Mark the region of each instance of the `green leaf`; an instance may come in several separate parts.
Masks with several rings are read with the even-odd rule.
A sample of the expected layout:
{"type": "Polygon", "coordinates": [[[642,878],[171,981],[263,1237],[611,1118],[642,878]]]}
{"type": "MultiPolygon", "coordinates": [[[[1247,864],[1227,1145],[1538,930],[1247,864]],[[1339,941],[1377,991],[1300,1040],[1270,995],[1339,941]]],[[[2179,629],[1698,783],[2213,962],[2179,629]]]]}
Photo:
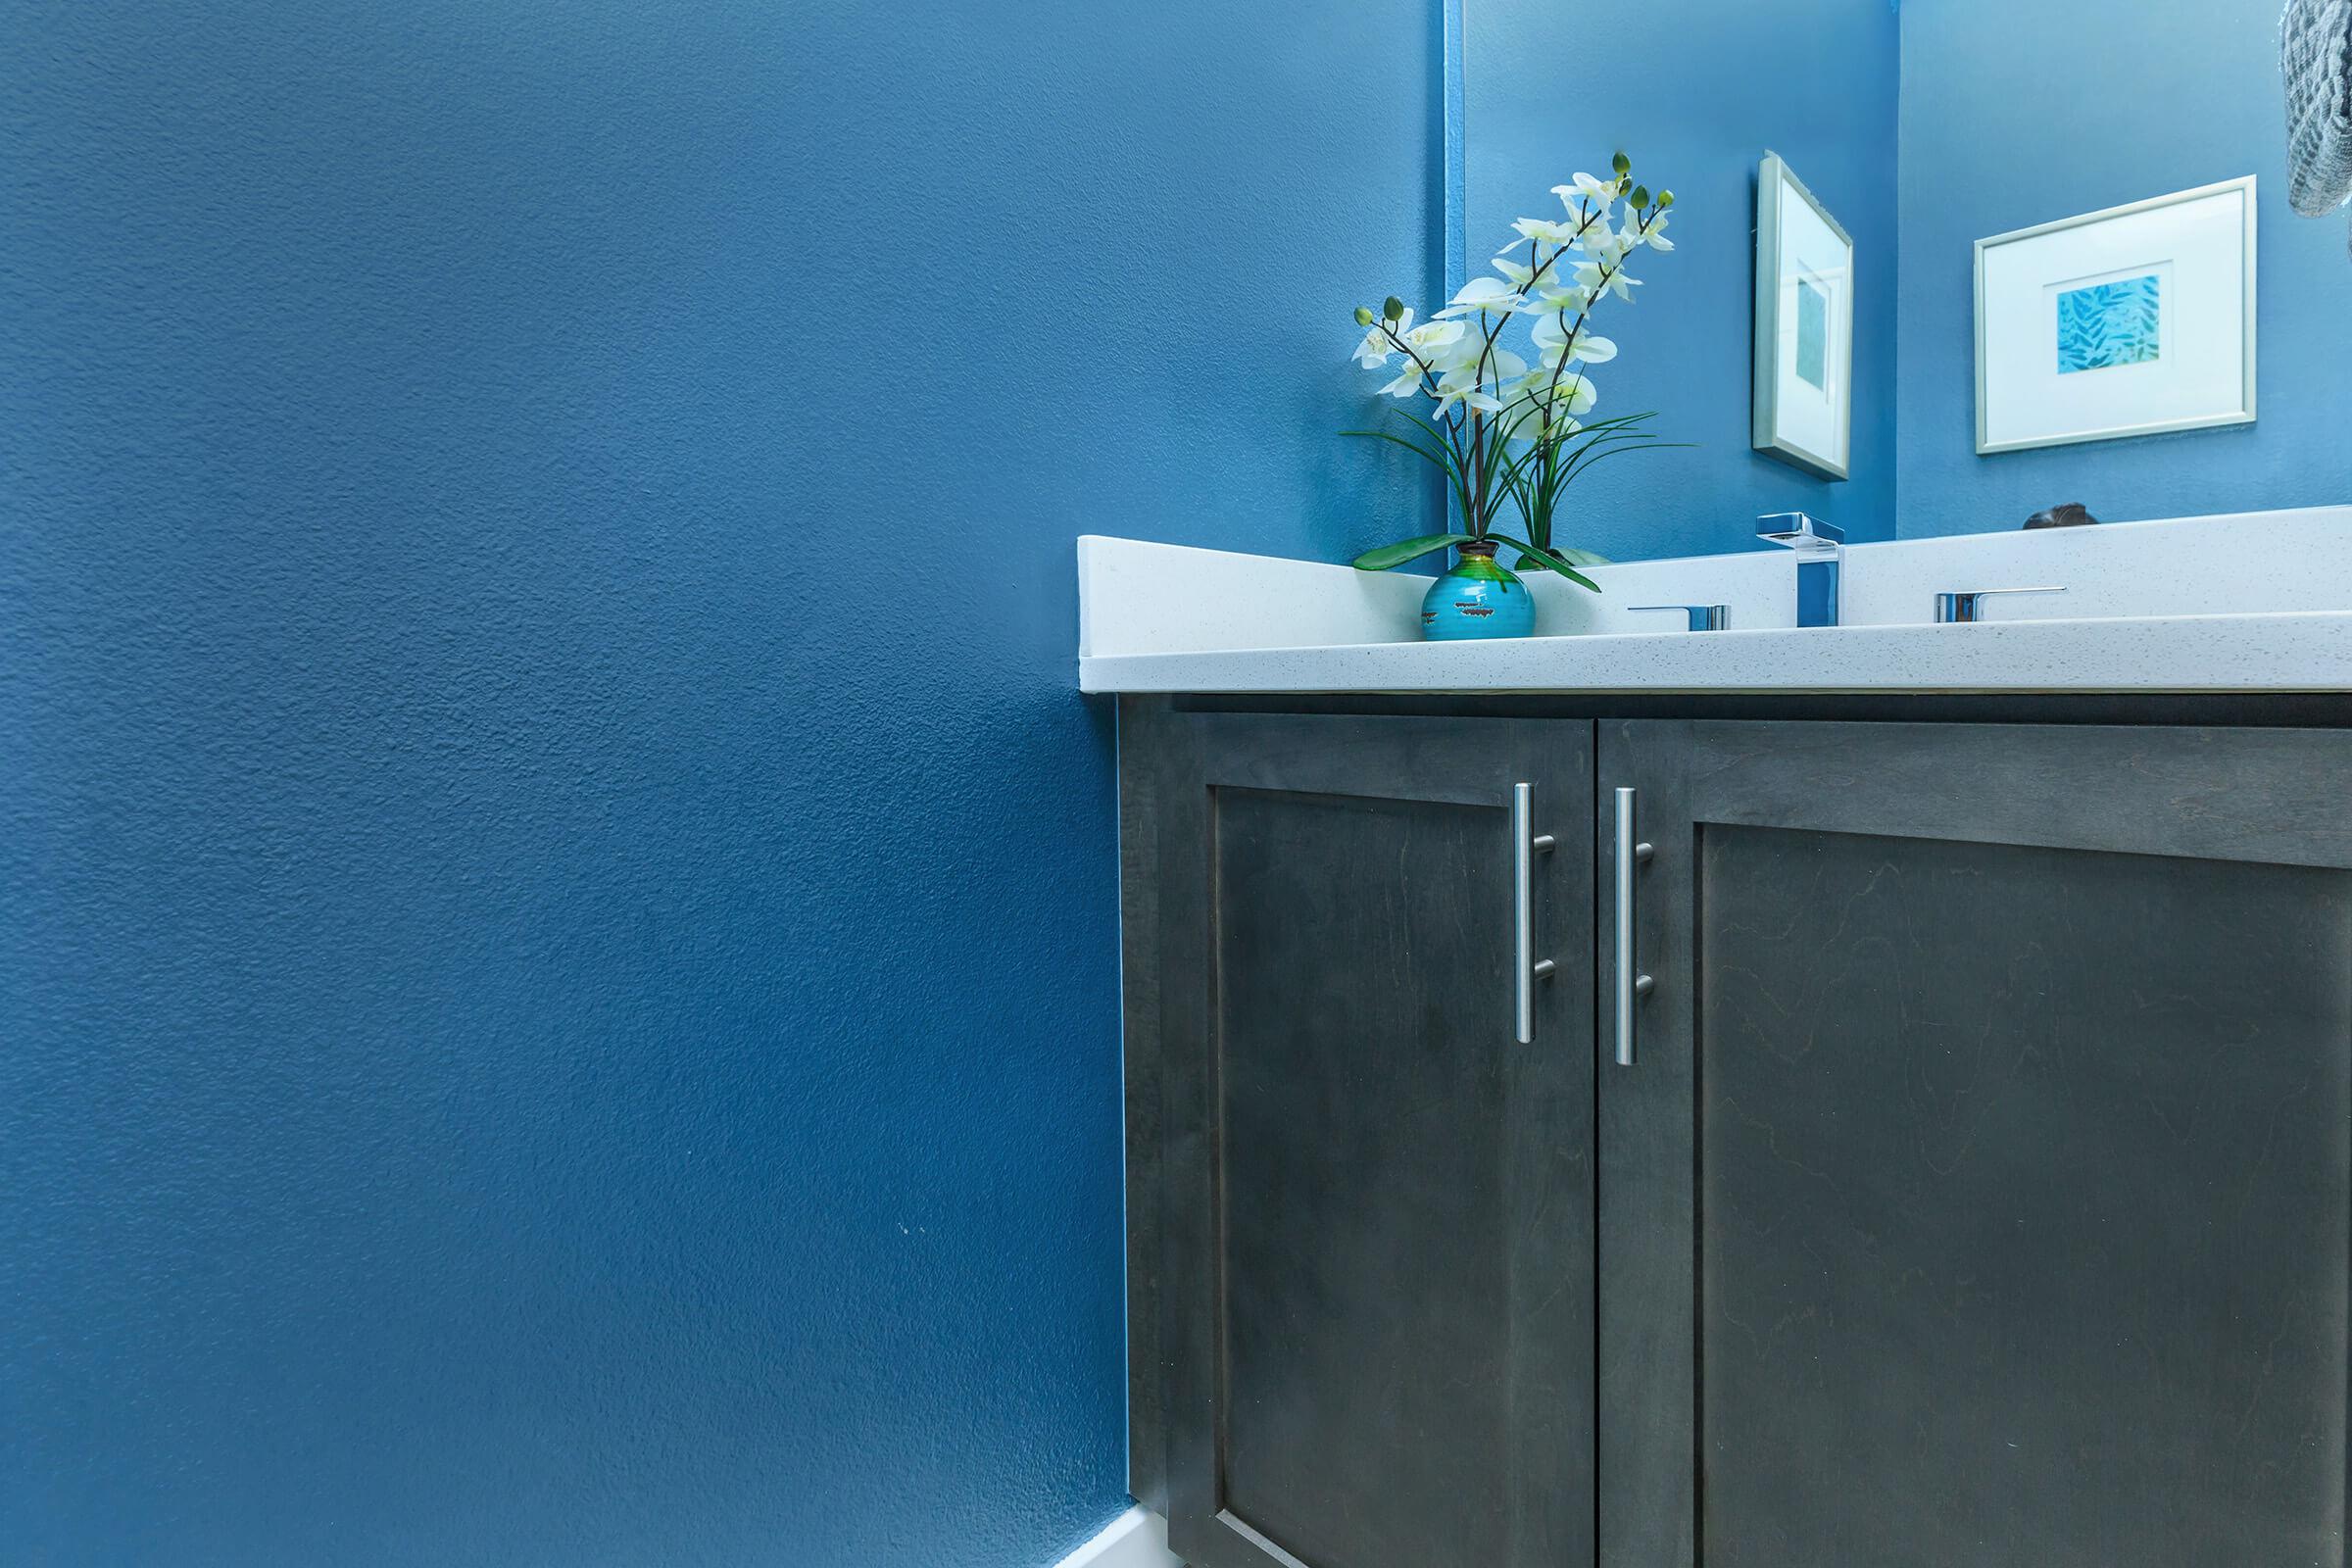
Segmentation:
{"type": "Polygon", "coordinates": [[[1427,420],[1401,408],[1392,408],[1389,412],[1408,420],[1426,431],[1446,449],[1451,450],[1446,432],[1427,420]]]}
{"type": "MultiPolygon", "coordinates": [[[[1445,457],[1443,463],[1454,499],[1466,520],[1469,516],[1471,488],[1459,447],[1441,428],[1401,408],[1392,408],[1388,412],[1405,419],[1427,432],[1445,457]]],[[[1423,456],[1433,462],[1440,461],[1424,451],[1423,456]]]]}
{"type": "Polygon", "coordinates": [[[1419,537],[1373,549],[1358,556],[1352,564],[1356,569],[1368,571],[1389,570],[1438,551],[1476,541],[1469,534],[1446,533],[1419,537]]]}
{"type": "Polygon", "coordinates": [[[1557,572],[1591,591],[1597,593],[1601,591],[1597,585],[1578,571],[1567,562],[1554,554],[1510,536],[1494,533],[1489,536],[1501,543],[1513,545],[1536,564],[1557,572]]]}
{"type": "Polygon", "coordinates": [[[1392,432],[1352,430],[1340,432],[1344,436],[1383,440],[1404,447],[1442,470],[1467,515],[1469,492],[1466,478],[1452,455],[1443,444],[1434,450],[1419,443],[1392,432]]]}
{"type": "Polygon", "coordinates": [[[1579,453],[1571,467],[1571,473],[1581,473],[1584,469],[1604,459],[1627,452],[1645,450],[1690,449],[1695,444],[1666,442],[1648,438],[1621,438],[1611,442],[1594,443],[1592,449],[1579,453]]]}

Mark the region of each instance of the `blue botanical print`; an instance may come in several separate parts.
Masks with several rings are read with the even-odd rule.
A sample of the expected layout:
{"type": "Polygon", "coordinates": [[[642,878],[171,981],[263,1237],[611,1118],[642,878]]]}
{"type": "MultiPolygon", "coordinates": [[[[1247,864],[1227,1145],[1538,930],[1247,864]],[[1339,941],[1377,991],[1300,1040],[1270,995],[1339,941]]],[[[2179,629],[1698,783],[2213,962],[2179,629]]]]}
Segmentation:
{"type": "Polygon", "coordinates": [[[1807,280],[1800,278],[1796,280],[1797,328],[1795,371],[1798,377],[1819,390],[1826,390],[1826,368],[1828,331],[1826,295],[1807,280]]]}
{"type": "Polygon", "coordinates": [[[2062,293],[2057,298],[2057,369],[2061,374],[2152,362],[2160,358],[2161,306],[2159,276],[2151,275],[2091,285],[2062,293]]]}

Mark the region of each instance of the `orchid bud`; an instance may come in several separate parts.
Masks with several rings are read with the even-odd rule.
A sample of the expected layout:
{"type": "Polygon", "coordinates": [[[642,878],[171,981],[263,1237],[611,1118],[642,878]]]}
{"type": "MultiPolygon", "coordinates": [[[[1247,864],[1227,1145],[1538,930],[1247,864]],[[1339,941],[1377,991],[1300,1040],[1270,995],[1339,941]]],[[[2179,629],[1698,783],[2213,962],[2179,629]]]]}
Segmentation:
{"type": "Polygon", "coordinates": [[[1612,166],[1613,172],[1620,176],[1626,175],[1630,171],[1630,160],[1624,152],[1620,151],[1614,155],[1612,166]]]}
{"type": "Polygon", "coordinates": [[[1650,204],[1650,193],[1645,186],[1637,186],[1632,194],[1631,201],[1637,211],[1646,209],[1650,204]]]}
{"type": "Polygon", "coordinates": [[[1376,318],[1370,309],[1360,306],[1355,309],[1353,315],[1354,320],[1358,325],[1370,327],[1376,318]]]}
{"type": "Polygon", "coordinates": [[[1389,296],[1384,303],[1384,315],[1386,319],[1393,322],[1401,318],[1405,311],[1404,303],[1396,296],[1389,296]]]}
{"type": "Polygon", "coordinates": [[[1673,193],[1669,190],[1659,192],[1657,205],[1661,211],[1673,208],[1675,200],[1673,193]]]}

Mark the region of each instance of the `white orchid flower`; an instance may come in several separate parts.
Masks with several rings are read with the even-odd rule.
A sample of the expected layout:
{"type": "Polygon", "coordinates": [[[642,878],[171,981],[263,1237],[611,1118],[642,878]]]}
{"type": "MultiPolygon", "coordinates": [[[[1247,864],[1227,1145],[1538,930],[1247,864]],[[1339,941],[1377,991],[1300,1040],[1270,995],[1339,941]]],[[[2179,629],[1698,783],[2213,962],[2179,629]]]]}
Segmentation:
{"type": "Polygon", "coordinates": [[[1543,364],[1547,369],[1558,366],[1565,357],[1575,337],[1581,335],[1581,330],[1572,332],[1563,317],[1545,316],[1537,322],[1531,334],[1532,341],[1543,364]]]}
{"type": "Polygon", "coordinates": [[[1582,428],[1575,416],[1589,412],[1597,402],[1596,391],[1587,378],[1579,374],[1560,375],[1555,382],[1552,370],[1538,369],[1517,383],[1514,396],[1503,416],[1509,427],[1511,439],[1529,441],[1563,439],[1582,428]]]}
{"type": "Polygon", "coordinates": [[[1497,421],[1505,428],[1505,440],[1517,442],[1534,442],[1557,438],[1559,425],[1545,418],[1544,405],[1537,400],[1522,396],[1508,404],[1497,421]]]}
{"type": "MultiPolygon", "coordinates": [[[[1416,328],[1412,326],[1414,312],[1407,307],[1395,321],[1375,322],[1354,353],[1355,361],[1365,368],[1384,368],[1391,356],[1397,352],[1398,341],[1413,347],[1417,334],[1428,332],[1429,327],[1416,328]]],[[[1457,327],[1445,329],[1450,332],[1459,332],[1457,327]]]]}
{"type": "Polygon", "coordinates": [[[1471,316],[1508,316],[1523,308],[1524,300],[1505,280],[1493,277],[1479,277],[1471,280],[1452,298],[1447,309],[1436,313],[1440,319],[1471,316]]]}
{"type": "Polygon", "coordinates": [[[1531,334],[1534,344],[1541,352],[1543,363],[1548,368],[1556,367],[1566,360],[1593,364],[1605,363],[1616,356],[1617,348],[1613,341],[1585,330],[1580,326],[1570,329],[1564,317],[1548,316],[1539,320],[1531,334]]]}
{"type": "Polygon", "coordinates": [[[1574,357],[1578,362],[1588,365],[1597,365],[1607,363],[1617,357],[1619,350],[1614,340],[1588,332],[1579,332],[1574,349],[1574,357]]]}
{"type": "Polygon", "coordinates": [[[1460,364],[1475,363],[1483,340],[1468,336],[1461,321],[1431,321],[1399,333],[1399,340],[1408,357],[1395,379],[1379,390],[1396,398],[1411,397],[1425,388],[1424,369],[1441,374],[1460,364]]]}
{"type": "Polygon", "coordinates": [[[1553,187],[1554,191],[1561,196],[1564,204],[1568,204],[1571,192],[1582,201],[1590,204],[1604,213],[1622,192],[1621,182],[1614,176],[1604,181],[1583,172],[1573,173],[1571,186],[1553,187]]]}
{"type": "Polygon", "coordinates": [[[1563,246],[1554,250],[1540,269],[1532,270],[1528,282],[1521,285],[1521,293],[1555,291],[1564,285],[1572,265],[1569,260],[1570,248],[1563,246]]]}
{"type": "Polygon", "coordinates": [[[1615,266],[1639,243],[1630,229],[1622,231],[1610,230],[1605,225],[1588,239],[1582,247],[1588,260],[1603,267],[1615,266]]]}
{"type": "Polygon", "coordinates": [[[1409,359],[1418,361],[1420,368],[1439,375],[1476,359],[1484,338],[1467,332],[1461,321],[1434,321],[1412,330],[1406,337],[1409,359]]]}
{"type": "Polygon", "coordinates": [[[1577,282],[1596,296],[1604,288],[1628,303],[1632,302],[1632,288],[1640,286],[1641,280],[1630,277],[1619,266],[1604,276],[1604,269],[1597,264],[1586,263],[1577,268],[1577,282]]]}
{"type": "Polygon", "coordinates": [[[1588,412],[1595,405],[1597,393],[1589,377],[1577,372],[1558,373],[1548,368],[1537,368],[1528,372],[1517,384],[1515,390],[1519,395],[1540,403],[1556,403],[1555,414],[1563,411],[1578,415],[1588,412]]]}
{"type": "Polygon", "coordinates": [[[1584,225],[1575,222],[1524,218],[1514,220],[1513,228],[1521,237],[1513,241],[1496,254],[1497,258],[1507,255],[1532,241],[1539,245],[1566,246],[1575,243],[1584,232],[1584,225]]]}
{"type": "MultiPolygon", "coordinates": [[[[1618,253],[1621,258],[1652,242],[1652,235],[1643,231],[1639,225],[1630,224],[1616,235],[1618,253]]],[[[1659,236],[1652,247],[1669,251],[1674,248],[1671,242],[1659,236]]]]}
{"type": "MultiPolygon", "coordinates": [[[[1432,352],[1452,344],[1463,338],[1465,329],[1460,321],[1434,320],[1400,333],[1401,340],[1407,349],[1425,359],[1432,352]]],[[[1405,319],[1409,321],[1411,314],[1407,311],[1405,319]]]]}
{"type": "Polygon", "coordinates": [[[1536,442],[1547,434],[1541,407],[1529,399],[1521,398],[1508,404],[1496,421],[1505,431],[1504,439],[1515,442],[1536,442]]]}
{"type": "Polygon", "coordinates": [[[1442,417],[1458,403],[1479,413],[1494,414],[1501,412],[1503,406],[1499,400],[1485,390],[1474,368],[1463,368],[1447,374],[1438,385],[1436,416],[1442,417]]]}
{"type": "Polygon", "coordinates": [[[1474,367],[1481,357],[1485,341],[1482,334],[1468,334],[1433,347],[1423,355],[1424,363],[1432,372],[1441,375],[1474,367]]]}
{"type": "MultiPolygon", "coordinates": [[[[1512,225],[1516,238],[1494,258],[1489,274],[1472,279],[1421,323],[1394,297],[1385,302],[1381,320],[1359,307],[1354,318],[1368,330],[1352,354],[1358,366],[1380,371],[1379,394],[1402,400],[1427,398],[1435,404],[1425,416],[1445,424],[1446,463],[1475,464],[1481,473],[1522,474],[1533,462],[1528,443],[1542,455],[1547,484],[1570,477],[1556,463],[1562,444],[1590,427],[1582,421],[1597,404],[1597,391],[1583,369],[1617,358],[1617,344],[1586,330],[1591,311],[1610,295],[1630,303],[1641,281],[1625,274],[1627,260],[1644,247],[1664,253],[1675,249],[1664,233],[1671,195],[1635,205],[1630,173],[1600,176],[1579,172],[1570,183],[1552,187],[1566,214],[1561,220],[1520,218],[1512,225]],[[1511,334],[1538,366],[1500,343],[1512,316],[1532,316],[1527,340],[1511,334]],[[1516,443],[1516,456],[1503,456],[1505,443],[1516,443]]],[[[1544,512],[1529,524],[1540,532],[1556,496],[1548,489],[1521,495],[1544,512]]],[[[1494,495],[1485,488],[1463,503],[1482,510],[1474,524],[1489,521],[1494,495]]]]}
{"type": "Polygon", "coordinates": [[[1536,298],[1536,304],[1544,314],[1555,316],[1561,314],[1581,315],[1590,305],[1592,297],[1589,289],[1579,283],[1560,283],[1548,286],[1536,298]]]}
{"type": "Polygon", "coordinates": [[[1575,221],[1521,219],[1513,226],[1526,237],[1541,243],[1564,246],[1579,242],[1589,227],[1582,220],[1575,221]]]}

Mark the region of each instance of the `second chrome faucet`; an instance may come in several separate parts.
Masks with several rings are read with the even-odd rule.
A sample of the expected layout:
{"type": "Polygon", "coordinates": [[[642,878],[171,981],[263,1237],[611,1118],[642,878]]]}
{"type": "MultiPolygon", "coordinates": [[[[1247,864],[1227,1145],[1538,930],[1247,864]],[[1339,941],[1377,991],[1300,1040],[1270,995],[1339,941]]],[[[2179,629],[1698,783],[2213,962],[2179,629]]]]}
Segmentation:
{"type": "Polygon", "coordinates": [[[1796,625],[1801,628],[1838,625],[1839,581],[1842,562],[1842,529],[1799,512],[1761,515],[1756,522],[1756,537],[1796,551],[1796,625]]]}

